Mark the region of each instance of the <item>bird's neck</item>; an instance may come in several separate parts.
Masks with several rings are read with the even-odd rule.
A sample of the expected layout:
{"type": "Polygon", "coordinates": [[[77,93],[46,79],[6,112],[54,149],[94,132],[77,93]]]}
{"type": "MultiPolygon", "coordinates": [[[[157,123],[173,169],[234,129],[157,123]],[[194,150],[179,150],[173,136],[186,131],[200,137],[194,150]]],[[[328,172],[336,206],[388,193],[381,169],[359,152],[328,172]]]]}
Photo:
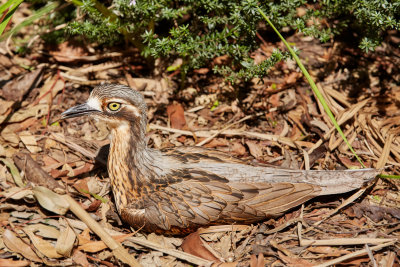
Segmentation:
{"type": "Polygon", "coordinates": [[[147,147],[145,136],[145,127],[140,127],[140,125],[133,125],[126,123],[112,129],[111,138],[110,150],[108,162],[108,170],[117,204],[118,203],[123,206],[129,203],[131,200],[140,198],[144,190],[151,190],[152,186],[151,181],[155,174],[151,165],[154,160],[152,157],[152,150],[147,147]]]}

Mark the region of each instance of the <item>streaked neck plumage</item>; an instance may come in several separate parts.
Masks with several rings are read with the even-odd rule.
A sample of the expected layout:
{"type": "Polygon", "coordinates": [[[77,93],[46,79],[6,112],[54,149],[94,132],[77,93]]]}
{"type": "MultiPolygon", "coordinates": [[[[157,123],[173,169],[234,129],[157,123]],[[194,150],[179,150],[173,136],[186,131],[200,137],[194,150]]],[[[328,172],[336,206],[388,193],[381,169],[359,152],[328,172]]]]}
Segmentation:
{"type": "Polygon", "coordinates": [[[123,121],[116,127],[112,128],[111,133],[111,138],[110,151],[108,161],[108,170],[113,188],[114,195],[117,202],[122,206],[126,206],[132,199],[139,199],[145,190],[152,190],[153,186],[151,182],[156,175],[151,165],[154,160],[152,155],[153,150],[147,147],[145,135],[147,120],[143,115],[140,119],[136,117],[136,120],[128,121],[123,121]]]}

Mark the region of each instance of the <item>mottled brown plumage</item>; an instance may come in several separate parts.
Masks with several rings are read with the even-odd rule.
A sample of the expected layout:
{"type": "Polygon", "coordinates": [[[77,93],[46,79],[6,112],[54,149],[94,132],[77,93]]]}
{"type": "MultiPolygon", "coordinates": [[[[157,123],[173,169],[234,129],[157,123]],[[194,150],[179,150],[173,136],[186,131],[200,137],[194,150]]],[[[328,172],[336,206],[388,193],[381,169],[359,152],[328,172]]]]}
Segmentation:
{"type": "Polygon", "coordinates": [[[171,149],[155,150],[146,146],[145,132],[147,121],[146,106],[143,96],[129,87],[121,85],[101,85],[94,89],[86,103],[69,109],[62,114],[64,118],[87,115],[106,121],[111,129],[111,142],[108,163],[108,170],[111,180],[117,208],[123,220],[136,228],[144,227],[148,231],[164,231],[179,233],[209,224],[251,223],[282,214],[286,211],[316,196],[348,192],[361,187],[363,183],[372,179],[377,175],[378,171],[374,169],[335,171],[312,171],[281,169],[255,164],[251,165],[224,153],[198,147],[178,147],[171,149]]]}

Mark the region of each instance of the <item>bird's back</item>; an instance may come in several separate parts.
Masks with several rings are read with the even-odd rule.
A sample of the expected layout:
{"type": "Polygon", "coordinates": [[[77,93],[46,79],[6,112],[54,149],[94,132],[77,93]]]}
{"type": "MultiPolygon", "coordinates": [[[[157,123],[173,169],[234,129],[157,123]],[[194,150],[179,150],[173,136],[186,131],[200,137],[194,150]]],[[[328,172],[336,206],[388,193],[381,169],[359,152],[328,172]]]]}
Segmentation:
{"type": "Polygon", "coordinates": [[[225,178],[231,183],[307,183],[321,187],[320,194],[323,195],[336,194],[348,192],[359,188],[365,183],[375,178],[380,171],[376,169],[332,170],[298,170],[272,167],[256,163],[249,163],[222,152],[216,150],[197,147],[178,147],[171,149],[166,149],[162,151],[163,158],[176,158],[180,168],[189,168],[201,170],[225,178]]]}

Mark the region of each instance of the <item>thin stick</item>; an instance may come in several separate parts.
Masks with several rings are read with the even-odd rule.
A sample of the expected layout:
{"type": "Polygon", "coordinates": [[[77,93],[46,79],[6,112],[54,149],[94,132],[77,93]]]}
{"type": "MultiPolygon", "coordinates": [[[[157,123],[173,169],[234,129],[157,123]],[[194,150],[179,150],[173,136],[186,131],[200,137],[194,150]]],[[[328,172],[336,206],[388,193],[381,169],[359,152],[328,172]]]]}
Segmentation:
{"type": "Polygon", "coordinates": [[[133,266],[141,266],[132,255],[130,255],[126,249],[122,247],[122,245],[111,237],[103,228],[103,227],[94,220],[73,198],[68,195],[63,195],[63,197],[70,205],[69,209],[81,220],[95,233],[99,236],[104,243],[111,249],[115,257],[120,260],[124,263],[133,266]]]}
{"type": "Polygon", "coordinates": [[[346,206],[350,204],[363,194],[365,192],[366,188],[361,188],[363,189],[360,189],[355,193],[347,199],[339,206],[335,209],[329,213],[323,218],[319,221],[313,224],[313,226],[316,226],[320,224],[324,221],[329,218],[335,214],[341,209],[346,206]]]}
{"type": "MultiPolygon", "coordinates": [[[[295,144],[291,139],[286,137],[282,137],[278,135],[272,135],[254,132],[249,132],[241,130],[224,130],[218,134],[230,136],[244,136],[257,139],[264,140],[275,141],[289,146],[293,148],[298,148],[295,144]]],[[[151,129],[171,132],[189,136],[208,137],[218,131],[214,130],[206,131],[188,131],[171,128],[153,124],[149,124],[149,128],[151,129]]]]}
{"type": "MultiPolygon", "coordinates": [[[[314,267],[325,267],[332,266],[336,264],[340,263],[349,259],[358,257],[362,255],[367,254],[367,250],[365,249],[363,249],[358,251],[342,256],[337,258],[330,261],[328,261],[322,264],[317,265],[314,267]]],[[[381,249],[385,247],[393,245],[396,242],[394,241],[390,242],[389,242],[375,246],[370,248],[371,251],[376,251],[381,249]]]]}
{"type": "MultiPolygon", "coordinates": [[[[66,137],[58,133],[51,133],[51,137],[50,138],[54,139],[54,140],[63,144],[74,150],[79,152],[83,155],[87,157],[92,160],[96,158],[96,154],[71,141],[66,139],[66,137]]],[[[106,164],[103,160],[102,162],[100,158],[99,161],[104,164],[106,164]]]]}
{"type": "Polygon", "coordinates": [[[378,267],[378,266],[372,252],[369,247],[368,244],[365,244],[365,248],[367,251],[367,253],[372,263],[373,263],[373,267],[378,267]]]}
{"type": "Polygon", "coordinates": [[[229,124],[225,127],[220,130],[219,130],[212,135],[208,137],[202,141],[195,145],[198,146],[202,146],[207,143],[220,134],[224,131],[233,126],[237,124],[247,120],[251,118],[259,116],[265,113],[258,113],[254,115],[250,115],[246,116],[238,121],[237,121],[233,123],[229,124]]]}
{"type": "Polygon", "coordinates": [[[299,244],[302,244],[303,240],[302,235],[302,224],[303,218],[304,208],[304,204],[302,204],[301,208],[301,212],[300,216],[301,222],[300,220],[297,224],[297,232],[299,240],[299,244]]]}
{"type": "Polygon", "coordinates": [[[304,222],[302,218],[294,218],[287,221],[284,224],[280,225],[273,229],[269,230],[265,232],[263,232],[263,234],[268,235],[270,235],[278,232],[284,229],[289,226],[299,222],[304,222]]]}
{"type": "Polygon", "coordinates": [[[391,149],[394,136],[393,134],[389,134],[389,137],[385,140],[385,144],[381,155],[376,165],[376,168],[384,168],[386,164],[389,157],[389,154],[391,149]]]}
{"type": "Polygon", "coordinates": [[[310,240],[302,239],[300,242],[300,246],[307,246],[311,245],[316,246],[333,246],[352,245],[353,245],[374,244],[372,245],[381,244],[387,242],[393,242],[397,240],[393,238],[389,239],[377,238],[337,238],[337,239],[315,240],[310,240]]]}

